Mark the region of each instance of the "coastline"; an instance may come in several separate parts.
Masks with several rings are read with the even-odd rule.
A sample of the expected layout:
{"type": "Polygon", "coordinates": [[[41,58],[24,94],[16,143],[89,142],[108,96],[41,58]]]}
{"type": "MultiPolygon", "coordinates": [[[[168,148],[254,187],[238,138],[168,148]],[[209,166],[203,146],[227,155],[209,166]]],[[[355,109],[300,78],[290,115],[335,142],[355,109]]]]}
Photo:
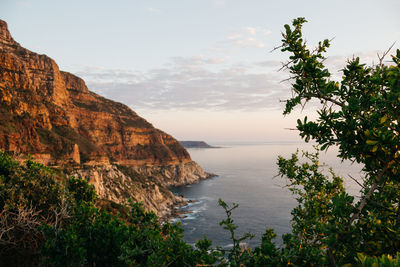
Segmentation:
{"type": "MultiPolygon", "coordinates": [[[[197,199],[189,199],[184,196],[181,194],[176,194],[174,188],[184,187],[190,185],[196,184],[202,181],[199,181],[195,183],[191,183],[177,186],[171,186],[167,188],[172,192],[174,196],[184,199],[184,202],[178,203],[171,207],[171,211],[169,215],[161,219],[170,221],[173,221],[177,219],[183,219],[189,217],[185,214],[190,214],[194,212],[189,210],[183,210],[191,204],[199,203],[201,201],[197,199]]],[[[205,179],[211,179],[217,177],[219,177],[219,175],[211,173],[207,173],[209,176],[205,179]]]]}
{"type": "Polygon", "coordinates": [[[131,199],[138,202],[143,202],[145,209],[151,211],[155,212],[160,219],[169,219],[180,215],[179,209],[191,202],[182,196],[176,195],[171,191],[171,187],[178,186],[183,186],[197,183],[203,180],[217,176],[215,174],[207,173],[196,162],[187,162],[189,163],[164,166],[152,166],[130,167],[115,165],[109,165],[89,166],[74,170],[69,174],[79,178],[85,179],[94,186],[99,198],[105,200],[114,202],[118,204],[126,204],[131,199]]]}

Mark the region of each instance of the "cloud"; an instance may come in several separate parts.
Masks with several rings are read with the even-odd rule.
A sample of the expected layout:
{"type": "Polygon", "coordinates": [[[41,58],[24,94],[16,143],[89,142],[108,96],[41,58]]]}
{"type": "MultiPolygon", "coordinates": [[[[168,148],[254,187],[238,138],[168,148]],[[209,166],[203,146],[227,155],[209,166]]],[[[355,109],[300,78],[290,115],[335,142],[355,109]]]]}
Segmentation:
{"type": "Polygon", "coordinates": [[[272,34],[272,31],[268,29],[263,29],[262,32],[264,35],[268,35],[272,34]]]}
{"type": "Polygon", "coordinates": [[[247,27],[244,29],[248,31],[247,32],[251,35],[255,35],[256,33],[256,29],[252,27],[247,27]]]}
{"type": "Polygon", "coordinates": [[[161,9],[150,7],[146,7],[145,10],[151,13],[160,13],[163,11],[161,9]]]}
{"type": "Polygon", "coordinates": [[[90,90],[94,91],[102,95],[124,103],[135,109],[170,110],[235,110],[250,111],[281,108],[280,99],[286,99],[290,94],[290,87],[279,82],[284,78],[281,73],[272,72],[266,73],[253,73],[251,65],[234,65],[215,71],[210,71],[206,67],[210,59],[203,57],[193,57],[189,58],[175,58],[166,66],[144,72],[138,72],[127,70],[104,69],[88,67],[75,73],[85,80],[90,90]]]}
{"type": "MultiPolygon", "coordinates": [[[[149,110],[207,110],[246,111],[271,110],[282,109],[282,104],[279,100],[288,99],[291,95],[291,87],[289,82],[282,83],[289,75],[287,71],[276,72],[281,66],[280,61],[274,59],[245,63],[232,63],[228,56],[210,56],[202,54],[188,57],[172,57],[168,63],[158,68],[150,69],[146,71],[139,71],[123,69],[107,69],[100,67],[89,67],[81,68],[75,73],[86,81],[89,89],[111,99],[125,103],[134,109],[149,110]]],[[[334,79],[340,80],[342,74],[340,70],[345,66],[347,57],[352,59],[353,55],[337,55],[328,57],[325,63],[333,75],[334,79]]],[[[240,32],[232,33],[229,39],[236,41],[246,33],[248,38],[257,37],[263,31],[247,27],[240,32]]],[[[370,65],[374,62],[377,63],[377,52],[381,55],[383,51],[370,51],[353,54],[360,57],[362,62],[370,65]]]]}
{"type": "Polygon", "coordinates": [[[273,33],[271,30],[252,27],[244,27],[236,31],[231,32],[225,39],[217,44],[217,49],[220,48],[232,47],[247,48],[253,47],[254,48],[264,48],[266,43],[262,40],[263,36],[273,33]]]}
{"type": "Polygon", "coordinates": [[[255,39],[251,37],[249,38],[238,38],[232,39],[231,43],[237,46],[244,48],[250,47],[261,48],[265,47],[265,44],[262,42],[255,39]]]}
{"type": "Polygon", "coordinates": [[[209,57],[201,54],[200,55],[196,55],[191,57],[173,57],[172,60],[173,64],[175,64],[185,66],[195,66],[212,65],[221,64],[227,62],[230,58],[230,56],[209,57]]]}
{"type": "Polygon", "coordinates": [[[279,68],[283,65],[282,64],[280,61],[276,60],[267,60],[263,61],[255,62],[254,65],[260,67],[275,68],[279,68]]]}

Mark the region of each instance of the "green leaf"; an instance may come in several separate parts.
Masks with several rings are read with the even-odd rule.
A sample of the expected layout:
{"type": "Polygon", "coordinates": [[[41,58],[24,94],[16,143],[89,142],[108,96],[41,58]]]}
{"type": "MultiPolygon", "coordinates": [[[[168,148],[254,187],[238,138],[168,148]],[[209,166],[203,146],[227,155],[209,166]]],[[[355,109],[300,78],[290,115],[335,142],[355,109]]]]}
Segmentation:
{"type": "Polygon", "coordinates": [[[368,140],[367,139],[366,144],[370,145],[374,145],[378,143],[378,141],[374,140],[368,140]]]}

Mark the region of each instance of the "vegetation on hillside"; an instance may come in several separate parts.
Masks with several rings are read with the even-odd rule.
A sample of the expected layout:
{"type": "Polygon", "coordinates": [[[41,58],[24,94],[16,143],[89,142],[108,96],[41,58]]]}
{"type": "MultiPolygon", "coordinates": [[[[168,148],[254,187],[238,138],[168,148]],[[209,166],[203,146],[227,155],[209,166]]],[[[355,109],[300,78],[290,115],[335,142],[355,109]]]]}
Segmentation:
{"type": "Polygon", "coordinates": [[[59,179],[52,170],[38,163],[29,160],[22,164],[16,161],[8,154],[0,151],[0,257],[2,266],[161,266],[194,266],[198,264],[213,264],[224,260],[222,253],[216,252],[209,253],[211,249],[211,241],[201,239],[194,248],[183,241],[183,230],[177,225],[172,225],[167,222],[160,224],[157,217],[154,213],[145,211],[141,203],[130,203],[128,213],[122,215],[118,213],[114,215],[105,210],[101,210],[95,206],[96,194],[92,186],[84,180],[75,178],[59,179]]]}
{"type": "Polygon", "coordinates": [[[280,50],[290,53],[289,60],[284,66],[291,74],[293,97],[287,100],[284,114],[289,114],[298,104],[303,106],[310,100],[317,99],[321,104],[316,121],[299,120],[297,128],[305,141],[314,140],[320,145],[320,150],[325,151],[331,146],[339,146],[339,158],[362,163],[364,178],[359,182],[362,189],[360,198],[349,195],[343,185],[343,179],[332,172],[327,173],[322,170],[317,153],[304,153],[305,162],[299,162],[299,152],[287,159],[278,157],[279,174],[289,180],[290,188],[299,203],[292,211],[292,232],[283,236],[283,246],[277,247],[273,241],[276,236],[272,229],[267,229],[261,240],[261,245],[253,249],[245,248],[241,242],[253,237],[250,233],[237,238],[232,213],[237,204],[231,206],[220,200],[227,217],[219,224],[230,233],[233,245],[229,251],[212,247],[212,242],[206,238],[199,240],[194,247],[183,241],[183,232],[179,226],[168,223],[159,223],[154,213],[146,212],[140,203],[130,203],[125,214],[113,213],[95,207],[96,195],[92,187],[86,181],[74,178],[59,179],[49,168],[29,160],[21,165],[4,152],[0,152],[0,256],[2,265],[87,266],[324,266],[400,266],[400,150],[400,49],[393,55],[391,65],[384,65],[384,54],[377,65],[369,66],[360,63],[359,57],[348,60],[341,82],[334,81],[324,63],[326,50],[330,44],[329,40],[321,41],[316,48],[311,50],[307,47],[302,35],[302,27],[306,20],[300,17],[294,20],[292,26],[286,25],[280,50]]]}

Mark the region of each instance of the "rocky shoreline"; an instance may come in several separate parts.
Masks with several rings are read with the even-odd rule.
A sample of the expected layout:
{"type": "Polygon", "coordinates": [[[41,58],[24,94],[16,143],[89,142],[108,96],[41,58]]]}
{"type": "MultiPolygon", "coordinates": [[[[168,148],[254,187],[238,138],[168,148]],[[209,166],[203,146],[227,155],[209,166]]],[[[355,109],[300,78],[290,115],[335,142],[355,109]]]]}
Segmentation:
{"type": "MultiPolygon", "coordinates": [[[[174,219],[183,219],[187,217],[185,214],[189,214],[193,212],[185,210],[180,210],[189,204],[198,202],[198,200],[194,200],[190,199],[188,201],[185,197],[186,201],[186,204],[173,207],[171,214],[166,218],[162,218],[169,221],[171,221],[174,219]]],[[[181,196],[181,197],[185,198],[182,196],[181,196]]]]}
{"type": "Polygon", "coordinates": [[[175,195],[171,192],[170,187],[197,183],[202,180],[217,176],[205,172],[194,162],[189,162],[182,164],[156,167],[152,166],[132,167],[113,165],[87,166],[74,170],[70,174],[79,178],[85,179],[94,186],[99,198],[121,204],[127,204],[129,199],[142,202],[147,210],[153,211],[162,219],[169,219],[181,216],[180,208],[191,202],[182,196],[175,195]]]}

